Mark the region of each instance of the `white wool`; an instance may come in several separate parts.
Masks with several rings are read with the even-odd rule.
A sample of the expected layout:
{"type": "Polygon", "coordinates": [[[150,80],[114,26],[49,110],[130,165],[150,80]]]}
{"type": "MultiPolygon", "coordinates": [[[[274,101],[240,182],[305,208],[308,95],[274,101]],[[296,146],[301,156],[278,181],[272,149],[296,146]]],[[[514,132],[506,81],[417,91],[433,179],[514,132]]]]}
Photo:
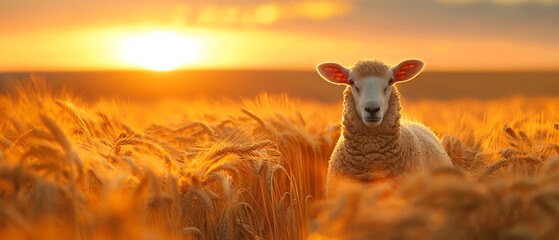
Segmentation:
{"type": "Polygon", "coordinates": [[[341,135],[330,158],[326,186],[326,195],[333,195],[341,182],[346,180],[369,183],[387,179],[396,182],[409,175],[434,168],[452,165],[451,161],[438,139],[430,130],[420,123],[401,121],[400,95],[395,86],[393,87],[388,110],[381,123],[377,127],[371,128],[366,126],[356,112],[355,102],[352,95],[350,85],[344,91],[342,130],[341,135]]]}

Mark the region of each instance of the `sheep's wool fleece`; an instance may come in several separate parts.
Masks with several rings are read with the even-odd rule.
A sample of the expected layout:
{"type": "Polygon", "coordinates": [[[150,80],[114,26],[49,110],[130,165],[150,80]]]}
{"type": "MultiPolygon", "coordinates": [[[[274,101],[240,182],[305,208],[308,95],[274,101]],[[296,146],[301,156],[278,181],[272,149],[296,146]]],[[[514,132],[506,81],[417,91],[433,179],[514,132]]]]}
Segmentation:
{"type": "Polygon", "coordinates": [[[380,60],[376,59],[372,60],[363,60],[359,61],[352,67],[352,71],[356,72],[360,77],[371,76],[381,76],[385,74],[386,72],[390,70],[390,68],[387,64],[380,60]]]}
{"type": "Polygon", "coordinates": [[[332,161],[339,160],[339,170],[351,176],[356,176],[366,181],[373,176],[368,176],[373,170],[380,171],[387,169],[390,171],[380,175],[389,175],[392,169],[396,170],[400,168],[400,162],[393,158],[400,153],[398,140],[400,133],[400,113],[399,94],[397,90],[393,90],[388,110],[380,125],[375,128],[370,128],[365,125],[357,113],[354,99],[351,92],[351,88],[348,86],[344,92],[344,101],[342,125],[342,135],[334,151],[341,150],[335,160],[333,154],[332,161]]]}
{"type": "Polygon", "coordinates": [[[351,87],[347,86],[344,92],[343,104],[342,134],[332,154],[329,164],[327,180],[327,192],[332,193],[341,180],[352,180],[362,182],[373,182],[385,179],[393,180],[397,182],[405,175],[429,168],[452,165],[450,160],[439,141],[430,130],[421,124],[414,122],[406,122],[400,123],[401,114],[400,95],[397,89],[393,87],[388,110],[379,126],[372,128],[367,127],[357,113],[354,100],[351,91],[351,87]]]}

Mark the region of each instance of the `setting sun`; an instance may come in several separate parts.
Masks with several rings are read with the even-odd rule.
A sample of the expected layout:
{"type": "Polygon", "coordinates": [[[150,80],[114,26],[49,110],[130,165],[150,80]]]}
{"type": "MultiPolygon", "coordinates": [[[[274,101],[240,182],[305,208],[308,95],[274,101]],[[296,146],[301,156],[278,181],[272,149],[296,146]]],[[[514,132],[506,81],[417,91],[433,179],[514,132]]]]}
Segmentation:
{"type": "Polygon", "coordinates": [[[200,60],[200,53],[201,43],[192,38],[180,34],[176,32],[164,31],[156,31],[130,37],[126,39],[121,43],[120,50],[120,56],[123,61],[148,69],[156,71],[166,71],[173,70],[190,63],[200,60]]]}

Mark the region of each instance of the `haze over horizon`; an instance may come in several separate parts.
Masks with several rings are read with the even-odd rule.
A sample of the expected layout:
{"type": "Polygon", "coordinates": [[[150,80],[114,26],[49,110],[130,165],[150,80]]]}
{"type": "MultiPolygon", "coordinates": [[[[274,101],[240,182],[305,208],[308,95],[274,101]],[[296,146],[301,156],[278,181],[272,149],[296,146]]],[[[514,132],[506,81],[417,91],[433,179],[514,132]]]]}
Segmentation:
{"type": "Polygon", "coordinates": [[[0,1],[0,72],[30,71],[134,70],[143,69],[162,70],[185,69],[269,69],[312,70],[318,62],[335,61],[351,66],[357,59],[380,58],[391,64],[407,58],[420,58],[426,61],[428,71],[559,71],[559,49],[559,0],[436,0],[406,1],[312,0],[299,1],[249,0],[237,1],[213,0],[201,2],[172,0],[161,2],[144,0],[134,1],[81,1],[59,0],[53,1],[23,0],[19,1],[0,1]]]}

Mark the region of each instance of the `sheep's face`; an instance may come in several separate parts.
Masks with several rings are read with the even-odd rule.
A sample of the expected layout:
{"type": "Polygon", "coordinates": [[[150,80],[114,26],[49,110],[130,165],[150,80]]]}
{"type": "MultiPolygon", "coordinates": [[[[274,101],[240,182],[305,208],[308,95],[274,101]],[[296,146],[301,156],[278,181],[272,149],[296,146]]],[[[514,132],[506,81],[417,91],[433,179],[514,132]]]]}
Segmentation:
{"type": "Polygon", "coordinates": [[[408,81],[416,77],[422,71],[424,64],[421,60],[411,59],[402,62],[396,66],[390,67],[378,60],[366,61],[360,61],[351,69],[343,66],[337,63],[322,63],[317,66],[317,70],[321,77],[330,82],[336,84],[350,85],[352,94],[355,104],[356,112],[366,126],[373,128],[381,124],[384,117],[387,113],[389,108],[393,85],[396,83],[408,81]]]}
{"type": "Polygon", "coordinates": [[[376,127],[381,123],[388,110],[393,84],[392,70],[388,70],[383,76],[371,76],[361,77],[353,71],[350,71],[348,83],[351,87],[351,91],[355,104],[356,112],[366,126],[371,127],[376,127]]]}

